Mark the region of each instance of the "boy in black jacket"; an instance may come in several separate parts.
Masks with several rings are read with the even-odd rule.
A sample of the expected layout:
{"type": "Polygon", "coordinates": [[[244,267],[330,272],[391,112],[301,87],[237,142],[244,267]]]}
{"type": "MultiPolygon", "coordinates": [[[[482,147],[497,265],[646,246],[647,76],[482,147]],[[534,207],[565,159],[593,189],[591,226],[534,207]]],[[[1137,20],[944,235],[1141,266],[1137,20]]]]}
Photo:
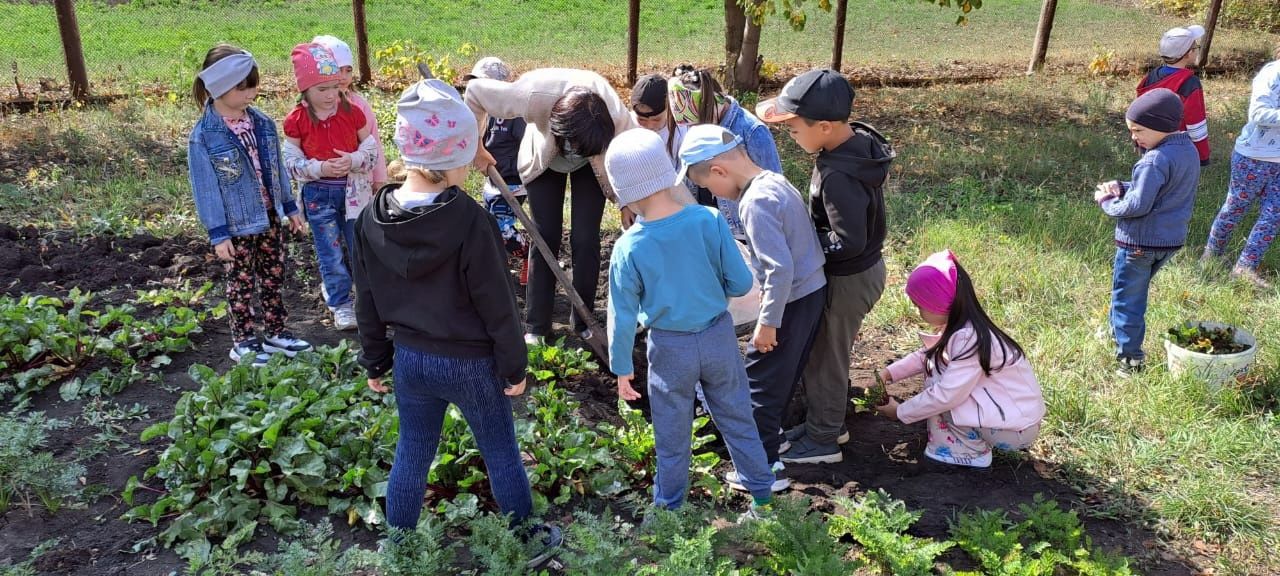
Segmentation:
{"type": "Polygon", "coordinates": [[[886,282],[886,270],[881,254],[886,232],[886,224],[883,188],[894,153],[888,141],[870,125],[848,121],[854,96],[852,86],[836,71],[817,68],[790,80],[777,98],[761,102],[756,113],[763,121],[784,123],[794,141],[808,153],[819,153],[810,184],[810,211],[826,257],[825,272],[828,284],[826,308],[803,377],[807,405],[806,422],[786,432],[781,458],[784,463],[835,463],[844,460],[839,446],[850,439],[844,423],[848,403],[850,354],[863,320],[881,296],[886,282]]]}
{"type": "Polygon", "coordinates": [[[367,370],[371,390],[387,392],[381,380],[388,370],[394,370],[394,390],[401,429],[386,494],[388,525],[401,530],[415,530],[421,511],[429,469],[438,447],[444,415],[449,403],[457,405],[466,419],[484,459],[496,501],[527,538],[539,537],[545,551],[534,558],[537,565],[546,562],[561,539],[555,527],[526,523],[532,512],[531,492],[516,438],[510,399],[524,392],[527,354],[513,290],[506,273],[504,248],[496,223],[481,206],[460,189],[479,143],[476,119],[454,88],[438,80],[424,80],[407,89],[399,99],[395,138],[407,170],[404,184],[383,187],[358,218],[355,264],[356,312],[362,347],[360,362],[367,370]],[[394,341],[388,340],[388,326],[394,326],[394,341]]]}

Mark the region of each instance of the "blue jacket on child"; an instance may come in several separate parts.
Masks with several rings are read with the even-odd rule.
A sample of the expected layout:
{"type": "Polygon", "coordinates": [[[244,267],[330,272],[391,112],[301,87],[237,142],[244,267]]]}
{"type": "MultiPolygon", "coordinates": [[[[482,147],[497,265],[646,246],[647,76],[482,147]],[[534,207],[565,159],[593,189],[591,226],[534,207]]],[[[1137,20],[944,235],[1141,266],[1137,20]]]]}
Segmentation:
{"type": "Polygon", "coordinates": [[[188,144],[189,178],[199,219],[208,231],[211,244],[216,245],[231,238],[263,233],[269,228],[270,222],[262,199],[261,188],[267,185],[278,219],[282,221],[298,212],[280,150],[280,141],[274,121],[251,106],[246,112],[253,120],[262,174],[261,182],[256,176],[251,159],[241,141],[226,125],[223,119],[215,110],[210,99],[206,104],[204,113],[192,130],[188,144]]]}
{"type": "Polygon", "coordinates": [[[1199,154],[1186,132],[1172,133],[1142,156],[1134,166],[1131,181],[1120,183],[1124,193],[1118,198],[1105,200],[1099,205],[1106,214],[1116,219],[1115,240],[1118,245],[1129,248],[1176,249],[1184,245],[1193,208],[1200,172],[1199,154]]]}

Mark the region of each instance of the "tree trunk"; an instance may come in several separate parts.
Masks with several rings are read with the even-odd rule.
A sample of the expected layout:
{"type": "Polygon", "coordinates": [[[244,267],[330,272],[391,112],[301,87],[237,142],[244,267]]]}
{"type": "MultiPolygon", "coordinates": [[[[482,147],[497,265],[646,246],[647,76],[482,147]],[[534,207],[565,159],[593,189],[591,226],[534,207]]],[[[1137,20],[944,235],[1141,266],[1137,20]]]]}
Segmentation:
{"type": "Polygon", "coordinates": [[[736,70],[738,58],[742,45],[746,22],[746,16],[738,0],[724,0],[725,20],[725,51],[724,70],[725,88],[732,91],[736,75],[736,70]]]}
{"type": "MultiPolygon", "coordinates": [[[[760,23],[753,18],[748,17],[742,46],[735,71],[736,75],[735,90],[740,92],[757,91],[759,84],[759,77],[763,59],[759,54],[761,27],[760,23]]],[[[761,0],[752,0],[758,2],[761,0]]]]}
{"type": "Polygon", "coordinates": [[[1210,48],[1218,22],[1219,16],[1221,10],[1222,0],[1213,0],[1209,8],[1206,23],[1205,22],[1206,33],[1201,42],[1201,48],[1195,63],[1196,68],[1201,70],[1207,65],[1210,48]]]}
{"type": "Polygon", "coordinates": [[[1046,59],[1047,50],[1056,12],[1057,0],[1043,0],[1042,8],[1039,19],[1032,57],[1027,70],[1027,74],[1033,74],[1042,70],[1046,59]]]}

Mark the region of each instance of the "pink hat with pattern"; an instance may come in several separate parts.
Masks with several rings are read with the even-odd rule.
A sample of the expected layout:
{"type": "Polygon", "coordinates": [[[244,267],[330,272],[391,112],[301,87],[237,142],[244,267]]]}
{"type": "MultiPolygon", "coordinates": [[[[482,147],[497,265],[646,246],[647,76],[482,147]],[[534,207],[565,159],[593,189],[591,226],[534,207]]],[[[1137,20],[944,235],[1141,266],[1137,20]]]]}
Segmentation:
{"type": "Polygon", "coordinates": [[[315,42],[300,44],[294,47],[291,56],[298,91],[303,92],[319,84],[340,79],[340,68],[332,51],[324,46],[315,42]]]}

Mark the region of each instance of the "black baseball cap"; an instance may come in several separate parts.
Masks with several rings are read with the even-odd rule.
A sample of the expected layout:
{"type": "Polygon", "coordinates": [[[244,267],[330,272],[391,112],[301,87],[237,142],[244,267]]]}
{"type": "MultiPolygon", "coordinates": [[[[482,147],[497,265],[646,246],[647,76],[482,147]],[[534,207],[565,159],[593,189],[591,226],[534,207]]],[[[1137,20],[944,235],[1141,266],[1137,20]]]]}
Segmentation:
{"type": "Polygon", "coordinates": [[[778,97],[760,102],[756,107],[756,115],[765,122],[781,122],[794,117],[798,117],[818,121],[846,121],[850,115],[855,92],[851,85],[839,72],[826,68],[810,70],[796,77],[786,83],[778,97]]]}
{"type": "Polygon", "coordinates": [[[652,74],[641,77],[637,80],[631,91],[631,104],[633,109],[637,104],[642,104],[650,110],[647,114],[636,113],[643,117],[649,117],[656,116],[666,111],[668,87],[666,78],[659,74],[652,74]]]}

